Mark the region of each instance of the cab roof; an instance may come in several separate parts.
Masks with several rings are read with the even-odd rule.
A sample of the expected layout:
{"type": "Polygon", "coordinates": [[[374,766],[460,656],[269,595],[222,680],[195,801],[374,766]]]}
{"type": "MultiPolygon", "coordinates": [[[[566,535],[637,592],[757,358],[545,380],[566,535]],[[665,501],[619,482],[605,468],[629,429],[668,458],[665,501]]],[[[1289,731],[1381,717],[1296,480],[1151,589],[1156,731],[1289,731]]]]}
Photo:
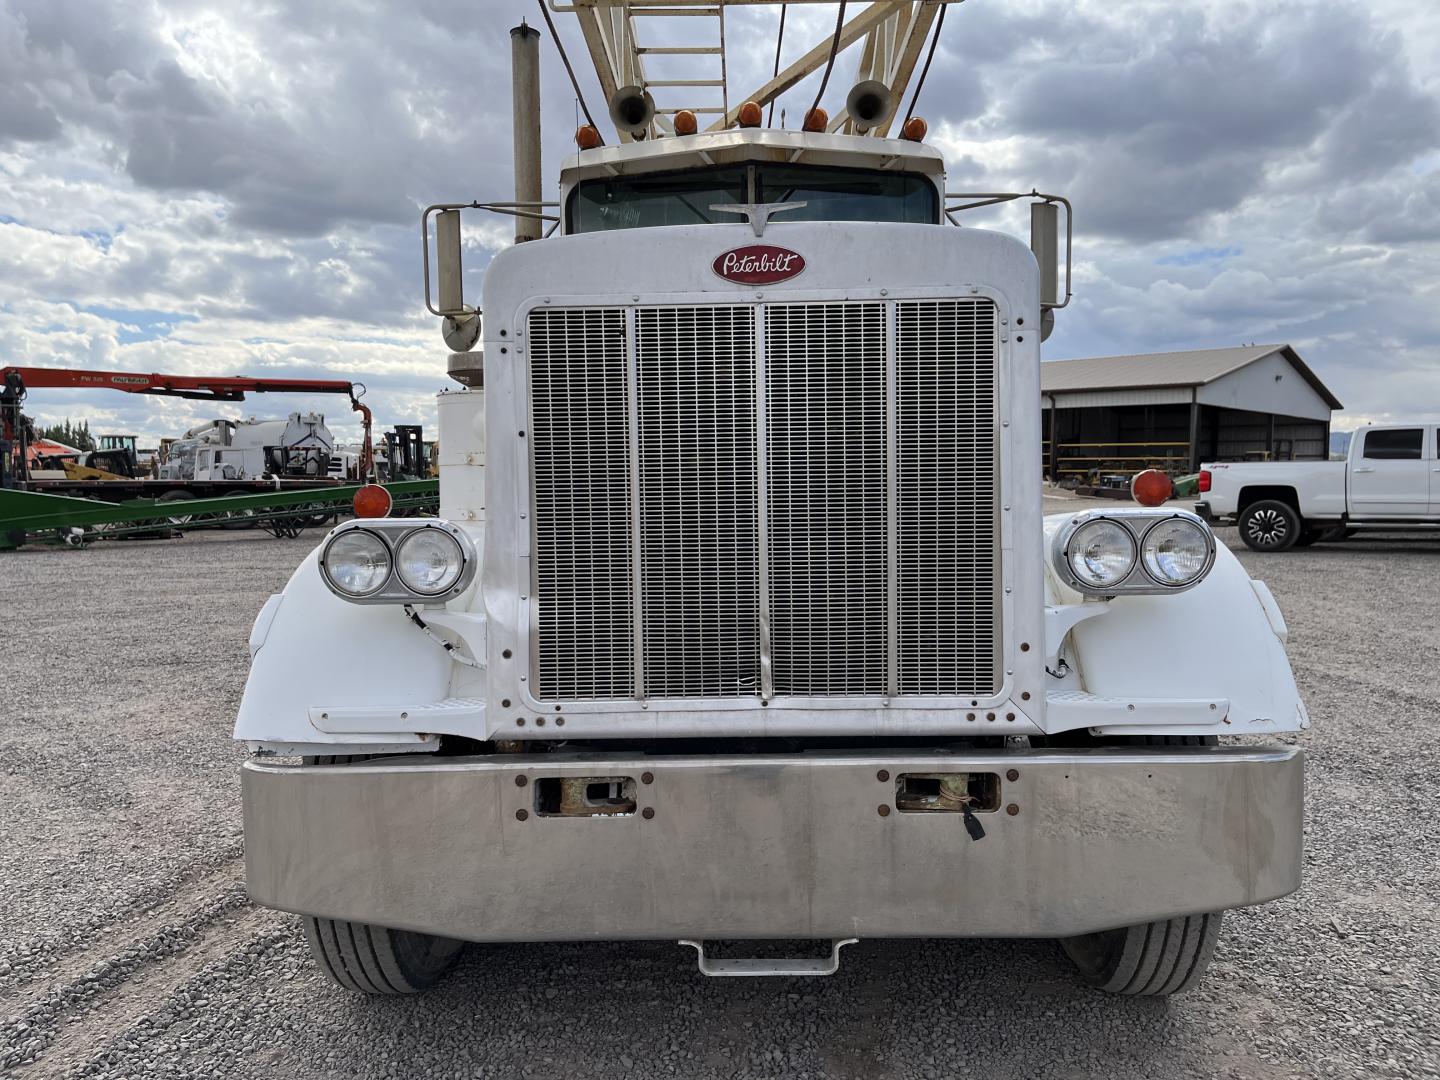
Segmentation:
{"type": "Polygon", "coordinates": [[[599,147],[569,156],[562,163],[561,182],[564,187],[584,179],[642,174],[720,165],[755,163],[814,164],[923,174],[938,179],[944,175],[944,159],[938,150],[924,143],[860,136],[755,128],[661,138],[599,147]]]}

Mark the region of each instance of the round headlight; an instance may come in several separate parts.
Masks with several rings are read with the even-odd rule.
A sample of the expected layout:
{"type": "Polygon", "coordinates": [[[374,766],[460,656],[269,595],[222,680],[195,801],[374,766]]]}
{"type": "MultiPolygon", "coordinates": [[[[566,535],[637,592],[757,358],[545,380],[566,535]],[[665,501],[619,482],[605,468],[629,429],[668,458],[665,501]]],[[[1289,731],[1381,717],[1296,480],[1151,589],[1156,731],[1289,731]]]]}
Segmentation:
{"type": "Polygon", "coordinates": [[[1082,524],[1070,537],[1067,547],[1067,559],[1072,572],[1081,584],[1095,588],[1103,588],[1117,585],[1133,571],[1136,559],[1135,546],[1130,531],[1111,520],[1099,519],[1082,524]]]}
{"type": "Polygon", "coordinates": [[[1205,573],[1210,557],[1209,538],[1204,528],[1196,523],[1184,518],[1172,518],[1157,523],[1146,533],[1142,545],[1142,560],[1147,573],[1158,583],[1171,586],[1182,586],[1192,583],[1205,573]]]}
{"type": "Polygon", "coordinates": [[[411,533],[401,541],[396,554],[398,576],[403,584],[413,592],[423,595],[438,595],[450,589],[460,577],[464,567],[464,557],[459,543],[442,529],[427,527],[411,533]]]}
{"type": "Polygon", "coordinates": [[[391,571],[391,559],[388,547],[382,539],[373,533],[362,529],[352,529],[337,536],[328,546],[323,554],[322,561],[327,578],[337,590],[347,595],[359,597],[374,593],[384,585],[391,571]]]}

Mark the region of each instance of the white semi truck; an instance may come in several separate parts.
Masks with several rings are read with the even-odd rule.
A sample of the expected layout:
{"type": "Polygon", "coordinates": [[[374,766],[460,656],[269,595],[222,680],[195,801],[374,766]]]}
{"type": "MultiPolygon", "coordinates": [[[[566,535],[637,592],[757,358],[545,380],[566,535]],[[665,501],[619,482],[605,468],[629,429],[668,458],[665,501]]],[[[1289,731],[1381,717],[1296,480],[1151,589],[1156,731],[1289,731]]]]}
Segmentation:
{"type": "MultiPolygon", "coordinates": [[[[251,636],[252,668],[234,732],[255,754],[242,768],[248,889],[258,903],[300,914],[317,965],[344,988],[371,993],[415,992],[436,982],[466,942],[667,938],[694,947],[706,975],[829,974],[855,938],[1002,936],[1058,939],[1084,979],[1121,994],[1169,994],[1192,986],[1208,966],[1225,910],[1280,898],[1301,882],[1303,752],[1281,736],[1307,727],[1275,602],[1193,513],[1125,506],[1042,517],[1038,349],[1060,297],[1056,199],[1033,195],[1032,244],[949,221],[970,197],[948,194],[941,153],[919,140],[887,138],[913,37],[931,5],[890,3],[856,31],[887,96],[862,83],[837,130],[775,130],[759,123],[771,84],[702,132],[678,112],[662,122],[641,88],[617,87],[610,111],[630,138],[606,147],[588,126],[562,168],[554,234],[500,252],[485,270],[482,315],[462,298],[458,208],[434,206],[438,305],[452,359],[464,388],[440,395],[440,518],[358,518],[335,529],[262,609],[251,636]],[[759,939],[822,942],[776,960],[717,954],[708,942],[759,939]]],[[[534,30],[516,28],[517,86],[530,82],[534,30]]],[[[533,230],[541,197],[523,183],[508,208],[533,230]]],[[[577,9],[581,20],[609,18],[604,3],[577,9]]]]}
{"type": "Polygon", "coordinates": [[[1280,551],[1373,530],[1434,530],[1440,525],[1440,420],[1365,426],[1352,433],[1345,461],[1220,463],[1202,465],[1196,512],[1214,524],[1237,524],[1242,541],[1256,551],[1280,551]]]}

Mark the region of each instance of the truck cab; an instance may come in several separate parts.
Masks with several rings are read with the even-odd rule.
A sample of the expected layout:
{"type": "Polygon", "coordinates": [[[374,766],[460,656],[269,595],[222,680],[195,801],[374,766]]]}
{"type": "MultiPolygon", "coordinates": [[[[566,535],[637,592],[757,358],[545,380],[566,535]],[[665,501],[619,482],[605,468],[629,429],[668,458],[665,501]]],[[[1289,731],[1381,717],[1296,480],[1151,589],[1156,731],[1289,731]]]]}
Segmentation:
{"type": "Polygon", "coordinates": [[[260,903],[300,914],[317,963],[343,987],[374,993],[418,991],[437,980],[465,942],[670,938],[695,949],[704,975],[827,975],[858,937],[1043,937],[1059,939],[1083,978],[1117,993],[1169,994],[1190,986],[1207,966],[1225,910],[1286,895],[1300,883],[1302,751],[1265,742],[1217,746],[1219,734],[1269,737],[1309,726],[1284,654],[1285,627],[1273,600],[1193,513],[1137,507],[1042,515],[1038,348],[1058,302],[1054,197],[1035,195],[1033,241],[952,225],[941,154],[917,141],[754,127],[585,148],[564,163],[554,233],[501,251],[486,268],[480,305],[464,304],[458,205],[433,206],[437,307],[462,387],[440,395],[439,518],[357,518],[334,529],[258,616],[236,734],[256,755],[243,769],[249,891],[260,903]],[[714,956],[715,939],[819,941],[818,954],[775,961],[714,956]],[[1175,655],[1207,655],[1204,667],[1174,666],[1175,655]]]}

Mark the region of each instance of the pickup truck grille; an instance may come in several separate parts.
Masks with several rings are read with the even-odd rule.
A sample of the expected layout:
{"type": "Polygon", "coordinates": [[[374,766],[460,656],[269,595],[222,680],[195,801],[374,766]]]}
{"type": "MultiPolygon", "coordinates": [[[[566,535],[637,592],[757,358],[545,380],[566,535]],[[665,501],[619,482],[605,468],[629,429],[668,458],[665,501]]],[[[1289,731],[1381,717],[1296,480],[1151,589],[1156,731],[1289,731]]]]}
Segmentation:
{"type": "Polygon", "coordinates": [[[978,299],[536,310],[529,319],[536,687],[544,700],[989,695],[998,687],[996,317],[993,303],[978,299]]]}

